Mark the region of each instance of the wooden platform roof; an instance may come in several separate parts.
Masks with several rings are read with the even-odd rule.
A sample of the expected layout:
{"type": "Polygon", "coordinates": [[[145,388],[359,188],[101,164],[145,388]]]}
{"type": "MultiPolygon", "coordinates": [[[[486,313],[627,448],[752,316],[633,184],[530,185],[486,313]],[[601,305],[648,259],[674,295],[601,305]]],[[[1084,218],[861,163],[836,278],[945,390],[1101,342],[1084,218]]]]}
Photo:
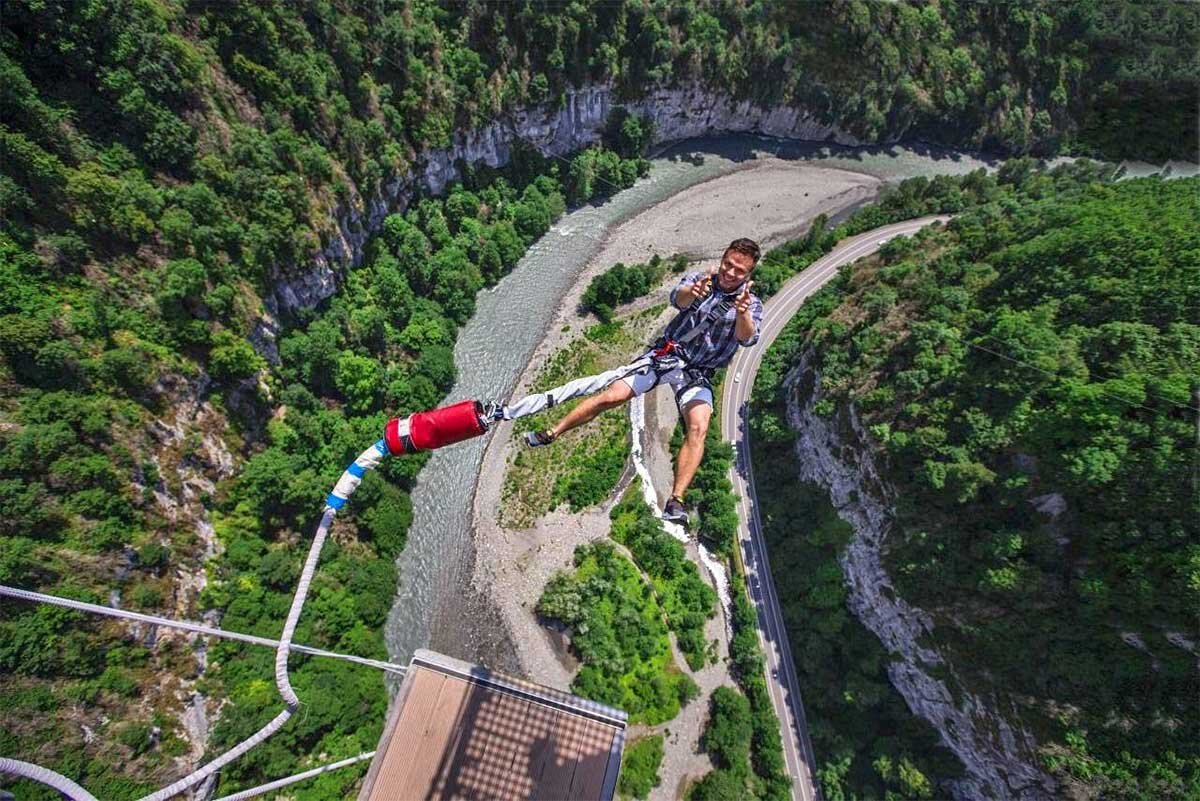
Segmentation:
{"type": "Polygon", "coordinates": [[[627,719],[624,712],[579,697],[509,677],[426,650],[417,651],[393,702],[377,752],[358,801],[436,801],[460,799],[572,801],[582,799],[610,801],[614,796],[627,719]]]}

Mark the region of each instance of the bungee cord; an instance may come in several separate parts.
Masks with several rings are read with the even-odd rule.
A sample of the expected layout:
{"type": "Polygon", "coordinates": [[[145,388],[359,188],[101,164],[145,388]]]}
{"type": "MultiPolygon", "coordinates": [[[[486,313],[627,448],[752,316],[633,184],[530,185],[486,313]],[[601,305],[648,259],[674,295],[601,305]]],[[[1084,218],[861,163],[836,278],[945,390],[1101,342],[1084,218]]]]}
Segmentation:
{"type": "MultiPolygon", "coordinates": [[[[348,466],[327,498],[280,639],[276,645],[275,681],[285,706],[272,720],[252,735],[183,778],[144,797],[138,801],[165,801],[202,782],[233,761],[274,734],[285,725],[302,703],[290,683],[287,661],[292,650],[303,652],[308,649],[291,643],[329,528],[338,511],[343,507],[368,470],[377,468],[390,449],[382,438],[362,453],[348,466]]],[[[38,782],[51,787],[74,801],[97,801],[95,797],[74,782],[43,767],[13,759],[2,759],[0,763],[0,772],[38,782]]],[[[79,608],[85,604],[69,599],[48,600],[37,593],[5,587],[1,595],[79,608]]],[[[395,428],[402,421],[407,429],[409,420],[392,420],[388,428],[395,428]]],[[[199,629],[198,624],[181,624],[174,622],[178,628],[199,629]]],[[[476,419],[478,434],[486,430],[486,425],[476,419]]],[[[135,612],[121,615],[140,619],[135,612]]],[[[232,639],[245,639],[250,635],[241,635],[232,639]]],[[[421,414],[437,417],[435,412],[421,414]]],[[[438,443],[435,437],[426,442],[438,443]]],[[[403,448],[392,453],[404,453],[403,448]]],[[[96,611],[92,607],[81,611],[96,611]]],[[[218,636],[230,634],[222,631],[218,636]]]]}

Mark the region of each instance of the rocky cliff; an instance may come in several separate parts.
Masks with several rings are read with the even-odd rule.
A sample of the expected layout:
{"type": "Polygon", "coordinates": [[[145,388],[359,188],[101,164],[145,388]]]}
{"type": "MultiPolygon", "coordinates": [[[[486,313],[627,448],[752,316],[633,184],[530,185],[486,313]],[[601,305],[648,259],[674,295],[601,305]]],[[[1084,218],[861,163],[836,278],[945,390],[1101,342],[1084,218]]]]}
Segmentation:
{"type": "Polygon", "coordinates": [[[957,799],[1018,799],[1022,801],[1046,801],[1054,797],[1055,782],[1040,769],[1033,736],[1006,720],[998,699],[973,693],[958,682],[953,664],[931,643],[934,623],[930,615],[899,597],[881,560],[893,527],[890,498],[895,495],[879,472],[872,457],[869,435],[861,428],[854,406],[843,407],[831,418],[822,417],[813,410],[820,399],[820,377],[811,368],[812,351],[807,351],[786,378],[789,424],[797,433],[796,451],[801,477],[825,488],[839,516],[853,527],[854,535],[839,560],[849,589],[848,606],[860,622],[876,635],[893,658],[888,667],[889,679],[914,713],[932,723],[945,745],[963,762],[965,776],[950,787],[957,799]]]}
{"type": "Polygon", "coordinates": [[[336,237],[303,269],[277,272],[273,292],[266,302],[268,312],[254,337],[257,348],[270,359],[273,355],[274,318],[282,312],[311,307],[335,293],[339,270],[359,264],[366,241],[381,225],[387,214],[405,209],[418,186],[436,194],[460,176],[454,165],[460,159],[467,163],[499,167],[508,163],[513,144],[522,139],[547,156],[563,156],[598,141],[611,111],[620,106],[654,120],[656,144],[714,134],[751,132],[785,138],[853,145],[862,143],[845,132],[817,121],[808,110],[787,107],[766,109],[693,85],[651,89],[638,102],[620,103],[609,85],[586,87],[568,93],[562,104],[514,112],[489,126],[456,134],[453,147],[423,153],[412,170],[387,182],[381,195],[367,201],[364,208],[347,208],[338,216],[336,237]]]}

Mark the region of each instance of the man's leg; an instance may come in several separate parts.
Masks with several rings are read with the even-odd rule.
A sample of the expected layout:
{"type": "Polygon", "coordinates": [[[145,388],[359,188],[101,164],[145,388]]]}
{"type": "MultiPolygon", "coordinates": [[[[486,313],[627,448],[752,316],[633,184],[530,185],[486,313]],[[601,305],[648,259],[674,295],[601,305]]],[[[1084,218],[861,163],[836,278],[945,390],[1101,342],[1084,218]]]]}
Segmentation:
{"type": "Polygon", "coordinates": [[[634,391],[625,380],[617,380],[602,392],[584,399],[549,431],[556,438],[563,433],[590,421],[602,412],[619,406],[627,402],[634,395],[634,391]]]}
{"type": "Polygon", "coordinates": [[[682,412],[686,427],[686,437],[677,457],[675,476],[672,493],[673,497],[682,500],[696,472],[704,454],[706,436],[712,411],[711,403],[707,400],[697,399],[684,404],[682,412]]]}

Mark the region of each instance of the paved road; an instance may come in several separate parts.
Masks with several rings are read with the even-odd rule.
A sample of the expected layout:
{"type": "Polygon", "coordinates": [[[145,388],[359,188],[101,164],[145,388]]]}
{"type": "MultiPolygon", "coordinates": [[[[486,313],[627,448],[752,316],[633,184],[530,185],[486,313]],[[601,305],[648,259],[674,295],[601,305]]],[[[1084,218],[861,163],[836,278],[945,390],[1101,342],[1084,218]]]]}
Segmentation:
{"type": "Polygon", "coordinates": [[[792,796],[799,801],[815,801],[819,796],[814,779],[815,764],[798,681],[778,599],[772,581],[755,492],[748,434],[745,424],[746,407],[763,354],[804,301],[837,274],[839,267],[875,252],[885,242],[894,237],[910,235],[934,221],[946,221],[949,217],[926,217],[879,228],[848,239],[787,282],[765,305],[760,341],[756,347],[740,350],[729,367],[723,389],[721,418],[722,436],[736,446],[737,458],[729,475],[739,499],[739,536],[744,558],[747,586],[758,613],[760,642],[766,655],[767,684],[775,711],[780,720],[786,766],[793,780],[792,796]]]}

